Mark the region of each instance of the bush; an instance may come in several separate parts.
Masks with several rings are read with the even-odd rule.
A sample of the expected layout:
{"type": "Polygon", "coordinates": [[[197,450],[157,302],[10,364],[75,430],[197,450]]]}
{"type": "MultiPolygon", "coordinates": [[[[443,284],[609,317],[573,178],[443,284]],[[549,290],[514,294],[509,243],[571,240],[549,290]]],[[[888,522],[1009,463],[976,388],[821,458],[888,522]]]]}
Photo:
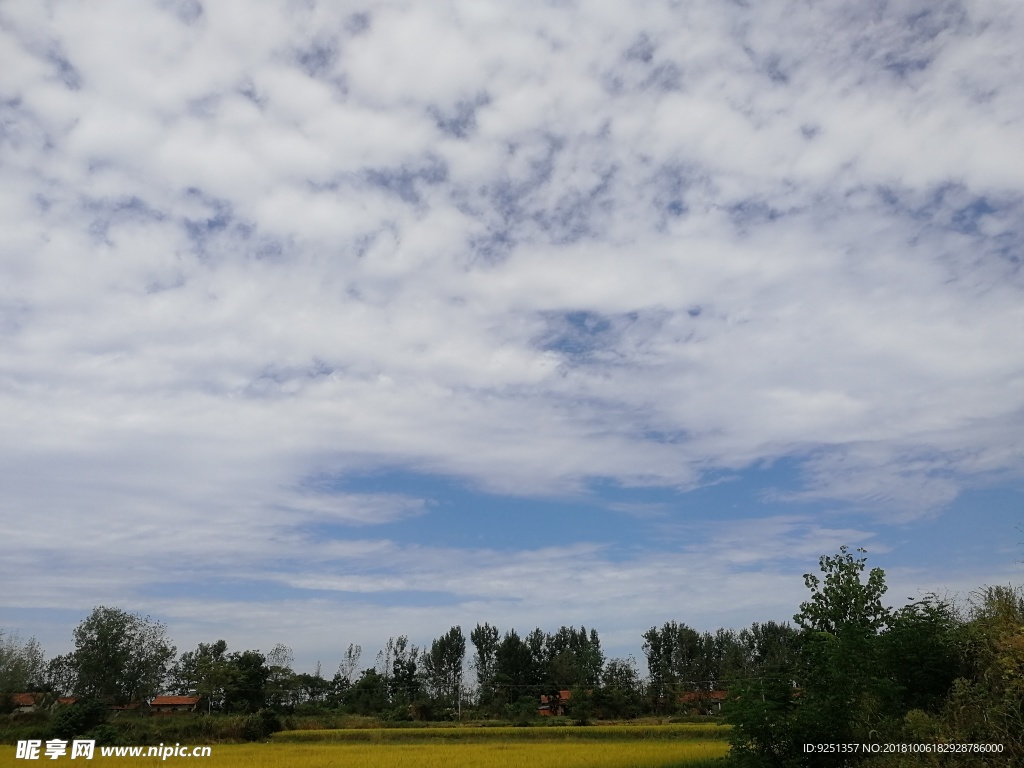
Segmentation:
{"type": "Polygon", "coordinates": [[[34,739],[43,740],[50,736],[50,715],[46,712],[32,712],[30,713],[16,713],[6,716],[0,716],[0,744],[13,744],[20,740],[34,739]]]}
{"type": "Polygon", "coordinates": [[[50,731],[51,737],[68,740],[83,736],[95,728],[105,723],[108,715],[108,707],[104,702],[96,699],[78,701],[74,704],[60,706],[55,713],[51,722],[50,731]]]}
{"type": "Polygon", "coordinates": [[[117,730],[110,725],[105,723],[96,726],[88,731],[85,735],[86,738],[95,740],[96,744],[106,746],[118,745],[122,743],[117,730]]]}
{"type": "Polygon", "coordinates": [[[506,718],[512,722],[516,727],[524,727],[532,725],[538,718],[536,701],[531,697],[522,697],[514,703],[508,704],[505,708],[505,712],[506,718]]]}
{"type": "Polygon", "coordinates": [[[412,713],[409,706],[405,705],[398,705],[381,713],[381,719],[386,722],[392,723],[403,722],[411,722],[413,719],[412,713]]]}
{"type": "Polygon", "coordinates": [[[248,741],[258,741],[268,737],[273,733],[284,729],[278,716],[273,710],[262,709],[254,714],[247,716],[243,729],[243,736],[248,741]]]}

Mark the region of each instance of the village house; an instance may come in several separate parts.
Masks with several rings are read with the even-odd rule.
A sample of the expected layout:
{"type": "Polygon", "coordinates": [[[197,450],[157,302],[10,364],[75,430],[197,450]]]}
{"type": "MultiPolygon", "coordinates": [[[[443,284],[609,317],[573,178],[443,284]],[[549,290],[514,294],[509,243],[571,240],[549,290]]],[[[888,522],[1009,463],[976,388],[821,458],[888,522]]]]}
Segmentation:
{"type": "Polygon", "coordinates": [[[722,704],[728,694],[724,691],[714,690],[712,691],[693,691],[682,694],[679,698],[680,704],[694,711],[698,714],[713,715],[721,714],[722,704]]]}
{"type": "Polygon", "coordinates": [[[11,695],[11,700],[14,707],[14,712],[21,713],[26,713],[35,711],[41,707],[46,694],[39,692],[34,692],[30,693],[16,693],[11,695]]]}
{"type": "Polygon", "coordinates": [[[560,690],[556,699],[554,696],[540,695],[540,704],[538,708],[538,714],[541,716],[562,716],[566,714],[568,703],[571,697],[571,690],[560,690]]]}
{"type": "Polygon", "coordinates": [[[202,700],[201,696],[186,696],[165,695],[156,697],[150,701],[150,710],[152,714],[160,714],[187,713],[199,711],[199,706],[202,700]]]}

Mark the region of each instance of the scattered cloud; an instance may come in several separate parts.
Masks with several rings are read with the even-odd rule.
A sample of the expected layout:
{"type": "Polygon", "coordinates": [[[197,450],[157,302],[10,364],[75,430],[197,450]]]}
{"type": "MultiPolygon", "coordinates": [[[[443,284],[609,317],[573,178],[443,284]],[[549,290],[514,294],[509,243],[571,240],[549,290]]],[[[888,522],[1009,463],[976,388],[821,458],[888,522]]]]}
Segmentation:
{"type": "MultiPolygon", "coordinates": [[[[739,4],[642,2],[627,8],[533,1],[509,9],[486,3],[252,4],[186,1],[86,7],[67,2],[7,5],[0,12],[0,333],[1,574],[13,609],[143,601],[169,563],[242,583],[260,577],[316,596],[297,611],[312,621],[321,593],[435,592],[472,609],[536,605],[608,605],[608,626],[647,622],[665,603],[643,597],[650,578],[706,584],[715,601],[754,611],[786,569],[757,572],[766,589],[740,600],[759,537],[806,558],[841,543],[884,539],[883,526],[933,522],[969,489],[1019,488],[1024,466],[1022,199],[1024,96],[1019,81],[1024,14],[1014,4],[957,2],[739,4]],[[623,534],[605,528],[561,551],[540,540],[516,553],[463,546],[420,548],[401,531],[435,514],[445,500],[400,487],[373,494],[344,490],[344,478],[394,469],[446,478],[501,498],[595,500],[595,508],[622,511],[623,534]],[[753,516],[705,552],[667,549],[659,526],[717,520],[664,501],[600,496],[599,488],[682,493],[786,462],[798,480],[761,495],[796,511],[753,516]],[[642,551],[618,560],[608,542],[637,534],[642,551]],[[566,601],[544,604],[547,581],[536,574],[552,572],[566,601]]],[[[182,622],[279,610],[225,600],[209,604],[185,590],[162,608],[182,622]]],[[[487,509],[463,508],[464,519],[485,517],[487,509]]]]}

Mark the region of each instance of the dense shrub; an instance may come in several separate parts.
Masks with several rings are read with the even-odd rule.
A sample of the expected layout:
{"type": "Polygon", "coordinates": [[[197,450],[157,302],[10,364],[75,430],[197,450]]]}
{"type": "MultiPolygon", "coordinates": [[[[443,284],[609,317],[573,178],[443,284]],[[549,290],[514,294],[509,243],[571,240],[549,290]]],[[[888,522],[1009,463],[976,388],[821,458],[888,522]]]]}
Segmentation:
{"type": "Polygon", "coordinates": [[[278,716],[273,710],[263,709],[246,717],[243,733],[244,738],[248,741],[258,741],[267,738],[273,733],[282,730],[282,725],[278,716]]]}
{"type": "Polygon", "coordinates": [[[84,699],[72,705],[63,705],[58,707],[53,716],[50,723],[50,737],[68,740],[84,736],[98,726],[106,722],[108,715],[108,707],[103,701],[96,699],[84,699]]]}

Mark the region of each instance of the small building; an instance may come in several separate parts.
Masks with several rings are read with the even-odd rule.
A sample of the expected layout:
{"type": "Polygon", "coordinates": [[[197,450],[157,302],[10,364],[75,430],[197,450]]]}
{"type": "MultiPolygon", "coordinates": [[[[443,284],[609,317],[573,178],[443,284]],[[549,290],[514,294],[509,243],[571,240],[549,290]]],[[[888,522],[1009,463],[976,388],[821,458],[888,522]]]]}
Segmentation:
{"type": "Polygon", "coordinates": [[[31,692],[29,693],[16,693],[11,695],[11,700],[14,707],[14,712],[23,713],[33,712],[40,708],[46,694],[39,692],[31,692]]]}
{"type": "Polygon", "coordinates": [[[202,699],[200,696],[182,696],[164,695],[155,697],[150,703],[150,711],[154,714],[167,714],[197,712],[202,699]]]}
{"type": "Polygon", "coordinates": [[[538,708],[538,714],[541,716],[562,716],[566,714],[568,703],[571,697],[571,690],[560,690],[557,697],[545,695],[540,695],[540,704],[538,708]]]}
{"type": "Polygon", "coordinates": [[[72,705],[77,703],[78,699],[74,696],[65,696],[56,698],[56,705],[72,705]]]}
{"type": "Polygon", "coordinates": [[[679,703],[685,707],[694,710],[699,714],[713,715],[721,713],[722,705],[727,696],[727,691],[722,691],[715,690],[711,691],[694,691],[683,693],[679,698],[679,703]]]}

